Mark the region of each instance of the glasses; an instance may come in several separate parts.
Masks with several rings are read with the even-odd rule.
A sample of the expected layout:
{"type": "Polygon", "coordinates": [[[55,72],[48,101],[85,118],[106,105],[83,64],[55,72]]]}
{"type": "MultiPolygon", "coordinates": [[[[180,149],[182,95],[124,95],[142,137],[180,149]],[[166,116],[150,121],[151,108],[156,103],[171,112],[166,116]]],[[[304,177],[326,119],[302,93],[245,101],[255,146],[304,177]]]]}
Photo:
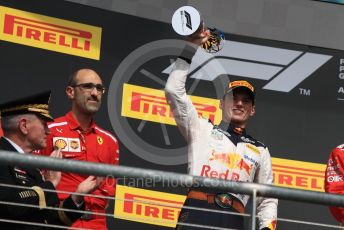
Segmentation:
{"type": "Polygon", "coordinates": [[[83,90],[91,92],[95,87],[97,91],[98,92],[104,94],[105,92],[105,87],[102,87],[104,86],[100,84],[86,83],[81,83],[83,84],[72,85],[70,86],[74,88],[77,87],[81,87],[83,90]]]}

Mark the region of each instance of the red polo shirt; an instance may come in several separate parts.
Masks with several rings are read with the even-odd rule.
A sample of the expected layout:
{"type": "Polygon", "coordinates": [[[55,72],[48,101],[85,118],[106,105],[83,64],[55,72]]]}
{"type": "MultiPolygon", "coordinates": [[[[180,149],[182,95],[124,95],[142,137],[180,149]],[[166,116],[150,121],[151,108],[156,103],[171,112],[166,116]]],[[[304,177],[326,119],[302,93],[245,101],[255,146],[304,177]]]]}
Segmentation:
{"type": "MultiPolygon", "coordinates": [[[[40,151],[40,154],[45,155],[50,155],[54,148],[54,145],[62,149],[63,158],[67,159],[102,163],[115,165],[119,165],[119,148],[117,140],[113,135],[97,126],[93,121],[89,129],[85,131],[82,130],[79,123],[73,118],[71,111],[64,116],[56,119],[51,123],[48,126],[51,132],[48,138],[46,149],[40,151]]],[[[70,173],[62,173],[62,178],[56,189],[63,191],[75,192],[78,184],[87,178],[87,176],[70,173]]],[[[116,180],[112,178],[107,178],[93,194],[95,195],[108,196],[114,197],[116,180]]],[[[76,226],[89,228],[106,229],[106,224],[105,217],[97,216],[98,217],[86,221],[82,220],[77,221],[73,226],[76,226]],[[99,219],[102,219],[100,224],[99,219]]],[[[85,197],[86,208],[96,212],[104,212],[107,203],[107,199],[90,197],[85,197]]],[[[59,199],[63,200],[70,195],[61,193],[59,195],[59,199]]]]}

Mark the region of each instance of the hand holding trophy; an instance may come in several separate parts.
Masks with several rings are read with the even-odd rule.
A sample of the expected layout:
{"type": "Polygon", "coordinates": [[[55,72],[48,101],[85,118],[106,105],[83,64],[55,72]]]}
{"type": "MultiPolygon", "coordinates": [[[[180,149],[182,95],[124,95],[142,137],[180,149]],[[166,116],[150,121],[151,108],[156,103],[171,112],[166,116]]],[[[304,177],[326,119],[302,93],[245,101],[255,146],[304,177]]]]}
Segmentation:
{"type": "Polygon", "coordinates": [[[205,28],[204,21],[201,17],[199,13],[194,7],[188,6],[183,6],[176,10],[172,18],[172,26],[175,32],[183,36],[187,36],[193,40],[198,38],[200,39],[203,37],[198,37],[200,33],[205,32],[209,30],[210,34],[209,38],[204,42],[201,43],[203,49],[210,53],[215,53],[221,50],[223,46],[225,40],[224,33],[215,28],[205,28]]]}

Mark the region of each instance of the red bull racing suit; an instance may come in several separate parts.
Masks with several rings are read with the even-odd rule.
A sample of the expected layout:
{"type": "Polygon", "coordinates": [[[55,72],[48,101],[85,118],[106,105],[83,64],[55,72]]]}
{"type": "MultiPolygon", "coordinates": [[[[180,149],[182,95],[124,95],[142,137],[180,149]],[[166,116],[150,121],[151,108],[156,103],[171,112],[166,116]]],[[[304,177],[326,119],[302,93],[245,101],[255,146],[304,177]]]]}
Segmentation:
{"type": "MultiPolygon", "coordinates": [[[[325,191],[329,193],[344,194],[344,183],[343,179],[344,173],[344,144],[343,144],[333,149],[329,157],[328,163],[326,168],[325,179],[325,191]]],[[[330,207],[330,211],[337,221],[344,223],[344,208],[342,207],[330,207]]]]}
{"type": "MultiPolygon", "coordinates": [[[[236,181],[253,182],[265,184],[273,184],[273,179],[270,153],[265,145],[246,134],[245,130],[226,125],[222,123],[218,126],[212,124],[208,119],[200,118],[190,99],[186,94],[185,85],[190,64],[186,61],[178,58],[166,84],[165,89],[167,101],[170,105],[179,129],[188,143],[188,170],[191,175],[200,176],[236,181]]],[[[257,205],[257,214],[259,225],[259,229],[275,229],[277,214],[277,199],[259,197],[257,205]]],[[[220,196],[230,195],[232,197],[229,203],[237,205],[232,207],[234,211],[243,212],[243,210],[240,206],[245,207],[250,196],[241,194],[227,193],[220,196]]],[[[203,193],[195,192],[191,188],[191,198],[196,197],[197,201],[189,202],[193,199],[187,199],[186,204],[200,206],[200,200],[204,200],[214,204],[221,204],[218,200],[223,198],[209,196],[209,193],[202,199],[203,193]]],[[[192,218],[203,223],[209,223],[214,217],[209,217],[209,213],[203,213],[204,217],[200,216],[192,218]]],[[[188,213],[181,213],[180,218],[181,223],[188,217],[193,210],[188,213]]],[[[216,205],[203,206],[204,207],[217,209],[216,205]]],[[[242,229],[242,224],[235,224],[234,227],[242,229]]],[[[193,229],[189,228],[180,227],[180,229],[193,229]]],[[[218,227],[233,227],[232,225],[218,227]]],[[[216,220],[219,223],[224,220],[216,220]]]]}
{"type": "MultiPolygon", "coordinates": [[[[115,137],[92,122],[91,126],[88,131],[83,131],[78,123],[74,118],[71,112],[68,112],[65,116],[58,118],[52,123],[51,122],[48,126],[51,132],[48,138],[46,149],[39,151],[39,154],[48,155],[53,151],[54,147],[57,147],[61,149],[64,159],[76,160],[109,164],[118,165],[119,161],[119,150],[118,143],[115,137]]],[[[106,224],[106,219],[104,215],[90,214],[86,214],[71,226],[76,227],[91,229],[103,230],[107,229],[106,224]]],[[[74,192],[79,184],[89,176],[85,175],[81,175],[72,173],[64,173],[63,171],[61,180],[56,189],[62,191],[74,192]]],[[[85,196],[84,198],[86,210],[95,213],[104,213],[108,202],[108,200],[104,198],[89,197],[85,196]]],[[[116,182],[114,178],[105,178],[100,187],[91,194],[102,196],[107,196],[114,197],[115,191],[115,186],[116,182]]],[[[60,200],[63,200],[70,195],[62,193],[58,194],[60,200]]]]}

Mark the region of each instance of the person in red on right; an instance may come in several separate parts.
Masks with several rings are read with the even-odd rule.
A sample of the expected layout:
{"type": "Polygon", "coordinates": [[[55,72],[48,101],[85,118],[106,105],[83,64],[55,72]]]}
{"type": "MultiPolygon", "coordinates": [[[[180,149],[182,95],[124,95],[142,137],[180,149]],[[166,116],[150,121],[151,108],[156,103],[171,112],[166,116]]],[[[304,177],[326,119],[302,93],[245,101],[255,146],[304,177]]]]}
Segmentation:
{"type": "MultiPolygon", "coordinates": [[[[111,134],[98,126],[94,121],[93,117],[99,109],[101,104],[101,100],[105,90],[100,77],[96,72],[90,69],[80,69],[73,74],[70,79],[66,88],[66,93],[71,103],[71,111],[64,116],[58,118],[52,123],[48,124],[51,133],[47,141],[47,147],[38,153],[45,156],[55,148],[61,149],[63,158],[73,160],[102,163],[114,165],[119,165],[119,146],[115,137],[111,134]]],[[[94,214],[85,214],[71,226],[74,227],[90,229],[107,230],[106,221],[105,215],[97,215],[96,213],[104,214],[109,201],[107,198],[84,197],[86,209],[94,214]]],[[[62,173],[62,177],[57,189],[58,190],[71,192],[75,191],[76,186],[88,176],[71,173],[62,173]]],[[[94,195],[112,197],[114,197],[116,180],[113,178],[106,178],[100,185],[98,189],[93,192],[94,195]]],[[[59,199],[62,200],[69,194],[59,193],[59,199]]]]}
{"type": "MultiPolygon", "coordinates": [[[[325,190],[327,193],[344,194],[344,183],[343,179],[344,173],[344,144],[342,144],[333,149],[331,153],[330,154],[325,173],[325,190]]],[[[331,206],[333,207],[329,207],[331,213],[338,222],[343,223],[344,223],[344,208],[342,207],[337,207],[331,206]]]]}
{"type": "Polygon", "coordinates": [[[0,120],[0,137],[4,136],[3,135],[3,132],[1,126],[1,117],[0,120]]]}

